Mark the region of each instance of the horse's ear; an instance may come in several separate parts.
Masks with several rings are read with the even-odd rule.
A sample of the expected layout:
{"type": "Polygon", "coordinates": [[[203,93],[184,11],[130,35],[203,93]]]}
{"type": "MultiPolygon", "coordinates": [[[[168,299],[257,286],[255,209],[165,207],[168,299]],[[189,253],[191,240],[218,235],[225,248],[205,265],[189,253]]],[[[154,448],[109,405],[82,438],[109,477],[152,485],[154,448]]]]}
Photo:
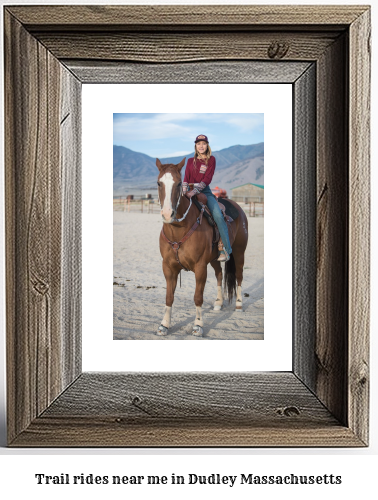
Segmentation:
{"type": "Polygon", "coordinates": [[[181,172],[181,170],[183,167],[185,163],[186,157],[180,162],[180,163],[176,165],[179,172],[181,172]]]}
{"type": "Polygon", "coordinates": [[[156,165],[158,168],[160,172],[162,166],[161,162],[157,157],[156,159],[156,165]]]}

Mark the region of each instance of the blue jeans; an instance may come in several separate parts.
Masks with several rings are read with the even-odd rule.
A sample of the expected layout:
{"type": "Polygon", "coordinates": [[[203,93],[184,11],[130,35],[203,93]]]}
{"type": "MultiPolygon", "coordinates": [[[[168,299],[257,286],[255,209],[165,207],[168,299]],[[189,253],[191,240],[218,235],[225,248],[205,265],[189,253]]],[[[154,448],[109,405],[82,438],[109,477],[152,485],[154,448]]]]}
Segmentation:
{"type": "Polygon", "coordinates": [[[202,191],[207,197],[207,205],[218,227],[221,238],[226,251],[230,255],[232,252],[232,250],[229,238],[227,225],[222,213],[219,207],[217,199],[211,191],[210,187],[206,186],[202,191]]]}

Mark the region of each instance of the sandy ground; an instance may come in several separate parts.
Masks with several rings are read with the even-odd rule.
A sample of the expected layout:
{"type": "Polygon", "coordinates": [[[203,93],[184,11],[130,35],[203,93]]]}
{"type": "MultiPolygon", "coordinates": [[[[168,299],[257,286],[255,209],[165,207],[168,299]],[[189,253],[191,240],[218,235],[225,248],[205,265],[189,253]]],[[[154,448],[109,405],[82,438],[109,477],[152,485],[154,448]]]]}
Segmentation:
{"type": "Polygon", "coordinates": [[[196,337],[191,334],[195,316],[194,294],[195,286],[194,273],[181,271],[182,285],[178,284],[175,294],[175,299],[172,310],[172,325],[167,336],[161,338],[155,334],[164,314],[166,286],[162,268],[162,260],[159,248],[159,235],[162,225],[161,216],[156,214],[119,212],[114,210],[113,245],[113,335],[115,340],[238,340],[263,340],[264,324],[264,265],[263,261],[264,225],[264,218],[248,218],[249,228],[249,239],[246,255],[242,290],[243,294],[243,312],[235,312],[235,300],[230,304],[225,300],[222,311],[213,311],[213,306],[217,293],[217,287],[213,268],[209,265],[203,305],[204,337],[196,337]]]}

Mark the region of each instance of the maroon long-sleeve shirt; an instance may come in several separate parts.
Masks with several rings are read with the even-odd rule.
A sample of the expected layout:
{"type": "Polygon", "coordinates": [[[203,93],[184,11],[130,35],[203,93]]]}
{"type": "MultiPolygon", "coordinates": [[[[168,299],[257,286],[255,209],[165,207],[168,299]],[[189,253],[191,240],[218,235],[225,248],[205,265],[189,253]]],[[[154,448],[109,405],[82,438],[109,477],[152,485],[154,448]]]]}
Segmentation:
{"type": "Polygon", "coordinates": [[[183,189],[185,193],[188,189],[188,185],[193,183],[195,186],[194,188],[197,193],[201,192],[205,187],[209,185],[212,180],[215,171],[216,163],[215,157],[211,156],[208,161],[207,166],[205,161],[197,158],[196,163],[195,170],[193,165],[194,161],[194,158],[189,158],[187,164],[184,178],[183,189]]]}

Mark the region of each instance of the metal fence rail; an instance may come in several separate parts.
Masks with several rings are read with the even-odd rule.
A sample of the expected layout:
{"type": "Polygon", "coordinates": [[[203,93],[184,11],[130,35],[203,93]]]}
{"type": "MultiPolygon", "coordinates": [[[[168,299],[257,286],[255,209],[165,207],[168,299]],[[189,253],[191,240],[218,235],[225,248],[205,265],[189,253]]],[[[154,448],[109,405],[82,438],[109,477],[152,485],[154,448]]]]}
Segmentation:
{"type": "MultiPolygon", "coordinates": [[[[113,211],[119,211],[132,212],[136,213],[159,214],[161,209],[157,199],[147,199],[131,200],[124,197],[113,198],[113,211]]],[[[264,202],[252,202],[248,203],[239,203],[240,206],[249,217],[264,217],[264,202]]]]}
{"type": "Polygon", "coordinates": [[[160,213],[160,207],[157,200],[147,199],[131,200],[124,197],[113,198],[113,210],[118,211],[134,212],[145,213],[160,213]]]}

